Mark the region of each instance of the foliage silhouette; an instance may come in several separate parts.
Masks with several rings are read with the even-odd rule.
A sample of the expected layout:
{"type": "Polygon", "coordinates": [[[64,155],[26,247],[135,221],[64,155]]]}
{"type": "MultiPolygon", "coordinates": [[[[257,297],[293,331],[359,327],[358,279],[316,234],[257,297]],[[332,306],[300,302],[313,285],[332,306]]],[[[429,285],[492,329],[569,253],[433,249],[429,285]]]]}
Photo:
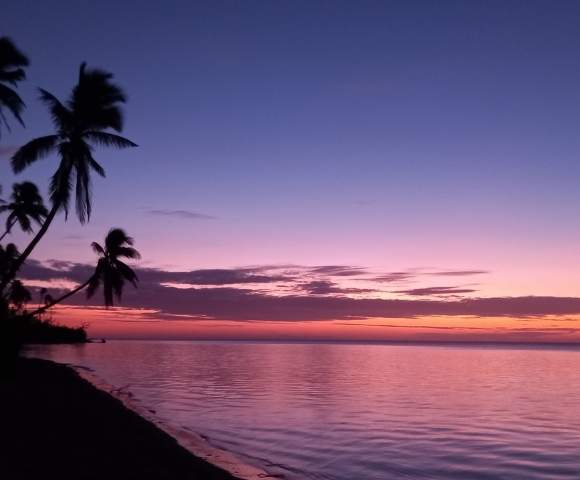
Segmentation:
{"type": "Polygon", "coordinates": [[[5,205],[0,205],[0,213],[10,212],[6,220],[6,230],[0,237],[0,241],[11,232],[14,225],[18,223],[21,229],[28,233],[32,233],[32,220],[41,226],[48,213],[41,196],[36,185],[30,182],[14,183],[10,203],[5,205]]]}
{"type": "Polygon", "coordinates": [[[8,303],[14,307],[17,312],[21,313],[24,309],[24,305],[29,302],[32,298],[30,291],[24,286],[20,280],[15,280],[11,282],[8,297],[8,303]]]}
{"type": "Polygon", "coordinates": [[[6,247],[0,246],[0,277],[3,278],[7,276],[13,265],[17,260],[20,254],[17,248],[13,243],[9,243],[6,247]]]}
{"type": "Polygon", "coordinates": [[[34,139],[23,146],[14,154],[11,161],[14,173],[19,173],[33,163],[53,152],[59,154],[60,162],[50,181],[50,198],[52,207],[40,229],[15,263],[8,276],[0,282],[1,293],[44,235],[58,212],[62,210],[68,215],[69,203],[74,180],[75,185],[76,211],[80,222],[84,223],[90,219],[91,205],[90,175],[92,170],[104,178],[105,174],[104,168],[93,158],[93,150],[95,146],[122,148],[135,147],[136,144],[121,136],[108,131],[122,132],[123,118],[120,104],[125,103],[126,97],[122,90],[112,82],[113,74],[97,69],[87,69],[85,62],[80,66],[78,82],[67,101],[63,104],[52,94],[42,89],[40,98],[49,110],[57,133],[34,139]]]}
{"type": "Polygon", "coordinates": [[[25,79],[26,75],[24,68],[28,66],[29,62],[27,58],[14,44],[8,37],[0,37],[0,137],[2,132],[2,124],[6,129],[10,130],[10,126],[4,113],[4,110],[8,110],[17,120],[22,125],[24,125],[21,115],[25,105],[20,97],[12,87],[16,87],[17,83],[25,79]]]}
{"type": "Polygon", "coordinates": [[[136,289],[138,280],[136,273],[120,258],[140,259],[140,254],[133,246],[134,240],[130,237],[120,228],[114,228],[109,231],[105,239],[104,247],[96,242],[91,244],[93,250],[99,257],[93,275],[86,281],[65,294],[34,311],[31,315],[38,315],[87,287],[87,297],[91,298],[102,285],[103,290],[105,307],[114,306],[114,298],[121,299],[124,286],[126,281],[130,282],[136,289]]]}

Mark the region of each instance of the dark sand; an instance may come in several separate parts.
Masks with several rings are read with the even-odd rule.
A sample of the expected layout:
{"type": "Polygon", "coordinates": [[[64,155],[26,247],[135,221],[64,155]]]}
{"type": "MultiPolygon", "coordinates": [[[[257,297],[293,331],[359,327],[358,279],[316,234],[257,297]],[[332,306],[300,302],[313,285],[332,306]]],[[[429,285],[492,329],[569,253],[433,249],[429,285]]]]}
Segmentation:
{"type": "Polygon", "coordinates": [[[0,383],[0,477],[7,479],[132,479],[182,479],[235,480],[230,474],[194,456],[177,444],[174,439],[122,405],[120,401],[97,389],[81,378],[70,368],[50,362],[36,359],[19,359],[14,370],[7,375],[3,372],[0,383]]]}

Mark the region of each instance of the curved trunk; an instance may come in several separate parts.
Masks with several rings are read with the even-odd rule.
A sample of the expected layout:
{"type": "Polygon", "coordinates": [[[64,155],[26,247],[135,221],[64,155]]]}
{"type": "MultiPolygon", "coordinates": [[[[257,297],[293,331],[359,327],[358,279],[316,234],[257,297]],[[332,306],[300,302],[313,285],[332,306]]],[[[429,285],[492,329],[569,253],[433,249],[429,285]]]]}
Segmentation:
{"type": "Polygon", "coordinates": [[[18,271],[35,247],[43,237],[59,210],[61,205],[60,202],[54,204],[52,208],[41,227],[24,251],[23,251],[7,273],[5,278],[2,278],[0,284],[0,296],[8,284],[14,277],[18,271]]]}
{"type": "Polygon", "coordinates": [[[8,235],[11,231],[12,227],[13,228],[17,221],[16,217],[8,226],[5,232],[0,237],[0,241],[2,241],[6,235],[8,235]]]}
{"type": "Polygon", "coordinates": [[[88,286],[90,282],[92,277],[84,283],[76,287],[72,290],[63,295],[57,299],[54,300],[48,304],[30,313],[32,316],[41,314],[53,306],[59,303],[78,292],[88,286]]]}

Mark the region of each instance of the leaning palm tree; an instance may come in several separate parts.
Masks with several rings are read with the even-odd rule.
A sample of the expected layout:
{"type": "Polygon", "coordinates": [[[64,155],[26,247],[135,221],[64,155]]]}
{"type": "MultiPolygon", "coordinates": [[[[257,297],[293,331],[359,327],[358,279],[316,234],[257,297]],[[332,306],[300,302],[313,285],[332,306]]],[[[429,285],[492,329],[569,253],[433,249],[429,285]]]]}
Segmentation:
{"type": "Polygon", "coordinates": [[[24,232],[31,233],[33,230],[31,221],[35,221],[38,225],[42,224],[48,213],[37,187],[34,183],[26,181],[21,183],[15,183],[13,186],[13,192],[11,196],[11,202],[4,205],[0,205],[0,213],[6,212],[10,212],[6,220],[6,230],[0,237],[0,241],[9,234],[16,223],[18,223],[20,227],[24,232]]]}
{"type": "Polygon", "coordinates": [[[140,254],[133,246],[134,240],[121,229],[115,228],[110,230],[105,239],[104,247],[95,242],[90,245],[99,258],[93,274],[86,281],[60,297],[35,310],[31,315],[38,315],[80,291],[86,288],[88,298],[92,297],[101,285],[104,293],[104,302],[106,307],[113,306],[115,296],[120,302],[123,290],[126,281],[130,282],[136,289],[138,278],[134,271],[119,258],[140,259],[140,254]]]}
{"type": "MultiPolygon", "coordinates": [[[[125,93],[112,82],[112,74],[101,70],[88,70],[84,62],[80,68],[78,82],[68,100],[63,104],[53,94],[41,89],[41,100],[49,109],[56,130],[55,134],[34,139],[19,149],[12,157],[12,168],[15,173],[19,173],[31,164],[53,152],[58,154],[60,161],[56,171],[51,178],[50,189],[50,198],[52,207],[42,226],[19,258],[12,273],[14,276],[44,235],[58,212],[62,210],[67,216],[73,181],[75,185],[76,211],[81,224],[90,219],[91,207],[90,175],[92,170],[104,178],[105,170],[93,157],[94,146],[100,146],[122,148],[135,147],[136,144],[125,138],[109,131],[122,132],[123,120],[120,104],[126,101],[125,93]]],[[[7,284],[0,284],[0,293],[7,284]]]]}
{"type": "Polygon", "coordinates": [[[18,82],[24,80],[26,75],[23,67],[28,66],[29,62],[26,56],[21,52],[17,48],[11,40],[7,37],[0,37],[0,128],[3,124],[9,130],[9,124],[4,113],[5,109],[11,112],[21,125],[24,125],[21,115],[25,105],[21,98],[13,89],[8,86],[16,87],[18,82]]]}

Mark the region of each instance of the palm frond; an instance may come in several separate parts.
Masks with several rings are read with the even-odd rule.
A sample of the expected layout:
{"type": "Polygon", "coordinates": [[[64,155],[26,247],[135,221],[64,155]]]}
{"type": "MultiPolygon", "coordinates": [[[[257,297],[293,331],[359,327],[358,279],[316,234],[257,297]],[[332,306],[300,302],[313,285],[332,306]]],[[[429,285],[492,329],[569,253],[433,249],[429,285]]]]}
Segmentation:
{"type": "Polygon", "coordinates": [[[133,147],[137,147],[138,145],[131,141],[121,136],[110,133],[98,131],[90,131],[83,134],[87,139],[99,145],[107,147],[113,147],[121,149],[133,147]]]}
{"type": "Polygon", "coordinates": [[[76,210],[80,223],[83,224],[90,220],[91,212],[91,189],[90,178],[86,162],[81,161],[75,162],[76,182],[76,210]]]}
{"type": "Polygon", "coordinates": [[[70,199],[70,194],[72,186],[71,171],[71,166],[64,158],[59,165],[56,172],[52,175],[49,189],[50,191],[50,198],[53,205],[60,205],[60,207],[65,213],[65,217],[68,216],[69,203],[70,199]]]}
{"type": "MultiPolygon", "coordinates": [[[[112,289],[116,297],[120,302],[122,295],[124,284],[124,279],[118,270],[112,270],[111,273],[110,278],[112,289]]],[[[111,301],[110,306],[114,305],[111,301]]]]}
{"type": "Polygon", "coordinates": [[[121,275],[127,280],[132,283],[135,288],[137,287],[138,278],[135,272],[128,265],[118,259],[115,263],[121,275]]]}
{"type": "Polygon", "coordinates": [[[39,89],[41,102],[45,104],[48,108],[53,122],[57,129],[66,131],[66,130],[70,129],[73,123],[73,113],[68,109],[51,93],[43,89],[39,89]]]}
{"type": "Polygon", "coordinates": [[[16,68],[6,71],[0,69],[0,82],[8,83],[13,86],[16,86],[18,82],[24,80],[26,77],[25,69],[21,68],[16,68]]]}
{"type": "Polygon", "coordinates": [[[97,254],[101,256],[105,256],[105,252],[102,246],[96,242],[92,242],[91,245],[92,250],[97,254]]]}
{"type": "Polygon", "coordinates": [[[24,67],[29,65],[29,60],[15,45],[9,37],[3,36],[5,37],[0,37],[0,69],[5,70],[17,67],[24,67]]]}
{"type": "Polygon", "coordinates": [[[7,216],[5,223],[6,232],[10,233],[12,229],[12,227],[14,223],[17,219],[16,214],[14,211],[10,211],[12,212],[7,216]]]}
{"type": "Polygon", "coordinates": [[[108,233],[105,239],[105,246],[108,252],[115,252],[119,248],[125,244],[133,245],[134,240],[126,234],[125,230],[118,228],[112,228],[108,233]]]}
{"type": "Polygon", "coordinates": [[[97,162],[96,162],[92,156],[91,157],[89,161],[90,167],[95,171],[102,177],[106,177],[106,173],[103,167],[97,162]]]}
{"type": "Polygon", "coordinates": [[[22,212],[18,212],[16,215],[17,220],[23,232],[30,233],[33,231],[32,226],[30,220],[28,216],[22,212]]]}
{"type": "Polygon", "coordinates": [[[121,257],[123,257],[131,259],[140,259],[141,257],[140,253],[134,248],[130,247],[118,247],[115,251],[116,256],[121,257]]]}
{"type": "Polygon", "coordinates": [[[29,165],[44,157],[54,150],[57,144],[59,137],[55,135],[46,136],[37,138],[29,142],[20,148],[11,158],[11,165],[14,173],[20,173],[29,165]]]}
{"type": "Polygon", "coordinates": [[[112,82],[113,77],[111,73],[96,69],[87,69],[83,62],[79,71],[79,81],[70,99],[67,104],[83,126],[83,130],[102,130],[111,128],[118,132],[122,130],[123,118],[118,104],[126,102],[126,97],[122,89],[112,82]]]}
{"type": "Polygon", "coordinates": [[[24,126],[24,123],[20,115],[24,109],[25,105],[19,95],[12,89],[0,83],[0,108],[3,107],[7,108],[18,121],[20,124],[24,126]]]}

